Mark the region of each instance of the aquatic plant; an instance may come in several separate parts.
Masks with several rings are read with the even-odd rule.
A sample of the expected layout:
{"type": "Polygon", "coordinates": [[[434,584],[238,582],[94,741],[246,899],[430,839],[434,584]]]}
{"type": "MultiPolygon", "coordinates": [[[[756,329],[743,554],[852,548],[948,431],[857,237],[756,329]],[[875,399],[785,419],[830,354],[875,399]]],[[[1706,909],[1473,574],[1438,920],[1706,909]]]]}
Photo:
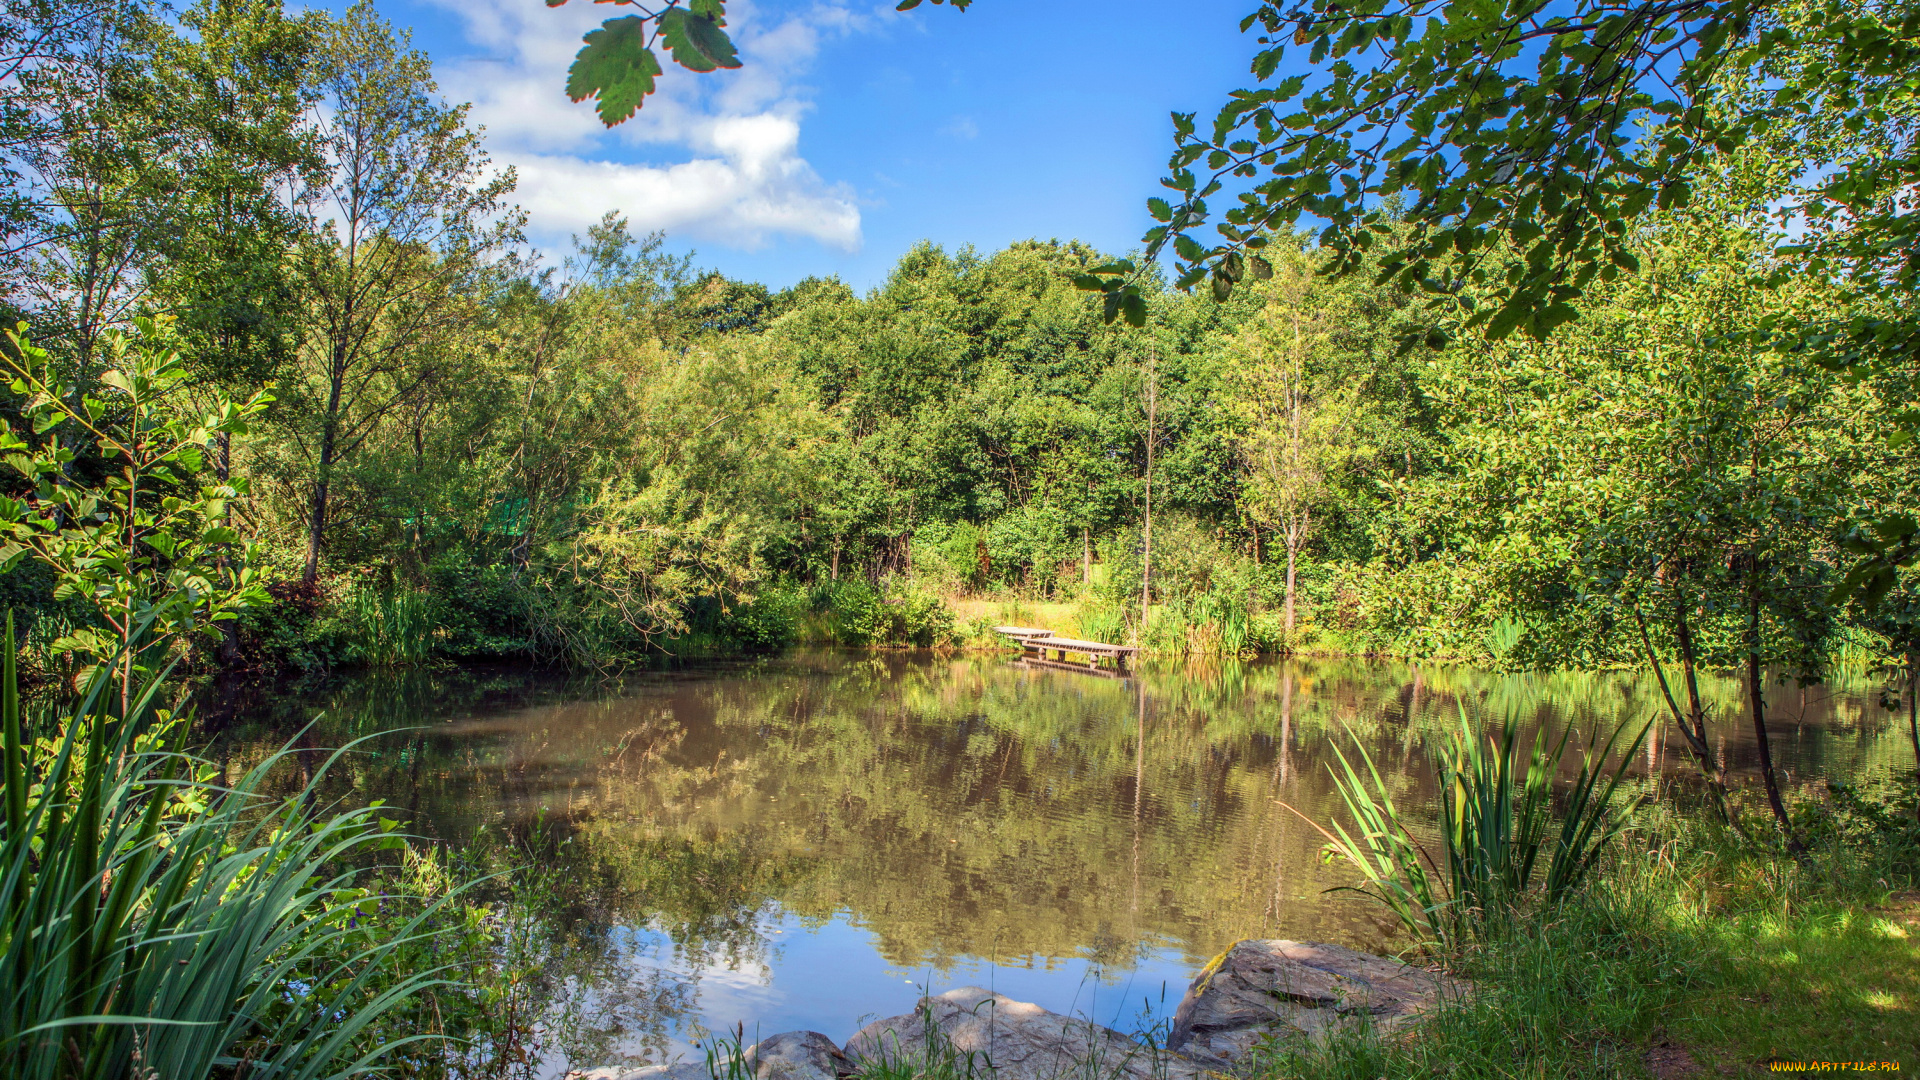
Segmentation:
{"type": "Polygon", "coordinates": [[[0,1074],[16,1080],[116,1080],[157,1076],[178,1080],[234,1075],[235,1071],[301,1080],[361,1073],[394,1049],[430,1036],[364,1039],[368,1027],[416,993],[444,982],[433,967],[394,976],[386,962],[394,950],[425,935],[438,905],[428,906],[375,940],[351,936],[360,909],[377,905],[351,863],[374,850],[401,844],[375,807],[329,816],[313,808],[312,785],[283,800],[264,796],[266,778],[286,753],[271,756],[225,787],[209,764],[161,745],[179,725],[154,703],[166,672],[145,680],[118,716],[111,664],[99,667],[53,739],[35,740],[22,728],[10,619],[0,682],[0,719],[4,719],[4,834],[0,836],[0,914],[0,1074]]]}
{"type": "Polygon", "coordinates": [[[375,589],[362,586],[354,591],[350,607],[355,636],[352,652],[363,662],[372,666],[399,666],[421,663],[430,657],[436,627],[428,595],[410,590],[375,589]]]}
{"type": "Polygon", "coordinates": [[[1335,745],[1338,768],[1329,770],[1358,832],[1335,821],[1330,830],[1314,824],[1327,839],[1330,852],[1358,869],[1366,880],[1354,890],[1379,900],[1417,940],[1450,949],[1482,936],[1531,900],[1549,907],[1559,904],[1586,879],[1601,855],[1629,825],[1633,807],[1615,805],[1628,765],[1652,728],[1649,722],[1623,747],[1619,746],[1627,725],[1617,725],[1603,743],[1590,736],[1556,822],[1553,804],[1558,773],[1574,729],[1568,725],[1556,739],[1537,727],[1523,758],[1515,715],[1509,712],[1497,733],[1476,734],[1462,706],[1458,731],[1436,751],[1436,769],[1440,792],[1438,859],[1419,840],[1413,820],[1398,806],[1366,747],[1355,737],[1354,750],[1365,774],[1335,745]],[[1546,857],[1544,878],[1534,881],[1542,854],[1546,857]],[[1605,762],[1619,749],[1618,763],[1609,771],[1605,762]]]}

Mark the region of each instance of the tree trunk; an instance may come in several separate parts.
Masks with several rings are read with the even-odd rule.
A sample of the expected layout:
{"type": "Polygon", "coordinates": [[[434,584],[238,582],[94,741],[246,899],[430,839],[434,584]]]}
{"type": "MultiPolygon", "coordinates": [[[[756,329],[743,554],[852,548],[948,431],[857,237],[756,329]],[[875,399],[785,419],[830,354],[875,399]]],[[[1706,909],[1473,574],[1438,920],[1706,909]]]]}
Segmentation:
{"type": "Polygon", "coordinates": [[[1763,564],[1756,555],[1748,558],[1748,608],[1745,632],[1747,657],[1746,672],[1751,718],[1758,748],[1764,785],[1770,806],[1785,838],[1788,851],[1797,855],[1805,850],[1793,830],[1778,787],[1765,720],[1765,708],[1761,667],[1760,616],[1760,578],[1763,564]]]}
{"type": "MultiPolygon", "coordinates": [[[[238,619],[227,619],[220,623],[221,641],[216,651],[216,659],[221,666],[228,667],[237,664],[240,658],[238,639],[238,619]]],[[[217,478],[223,485],[229,482],[231,474],[231,436],[225,432],[217,436],[215,461],[217,478]]],[[[228,559],[224,547],[217,561],[218,569],[224,573],[227,569],[228,559]]],[[[232,512],[230,503],[222,512],[222,524],[231,524],[232,512]]]]}
{"type": "Polygon", "coordinates": [[[1296,626],[1296,566],[1297,556],[1308,527],[1305,515],[1303,514],[1289,522],[1286,528],[1287,561],[1285,579],[1284,610],[1284,628],[1290,639],[1296,626]]]}
{"type": "MultiPolygon", "coordinates": [[[[1920,782],[1920,695],[1920,664],[1920,653],[1909,652],[1907,656],[1909,679],[1908,693],[1909,711],[1909,732],[1915,755],[1916,780],[1920,782]]],[[[1916,816],[1920,818],[1920,805],[1916,805],[1916,816]]]]}
{"type": "Polygon", "coordinates": [[[1139,646],[1145,647],[1150,612],[1151,534],[1152,517],[1151,488],[1155,434],[1157,396],[1153,375],[1153,359],[1150,353],[1148,366],[1146,460],[1144,494],[1142,586],[1141,599],[1141,621],[1139,635],[1139,646]]]}
{"type": "Polygon", "coordinates": [[[347,366],[347,347],[345,341],[337,341],[333,344],[329,376],[329,401],[322,427],[316,476],[311,501],[307,548],[302,581],[309,584],[317,580],[318,562],[326,525],[331,474],[339,428],[339,413],[347,366]]]}
{"type": "Polygon", "coordinates": [[[1636,608],[1634,612],[1647,662],[1655,675],[1671,714],[1709,788],[1722,819],[1733,824],[1726,800],[1727,785],[1724,767],[1707,739],[1704,711],[1698,688],[1696,659],[1684,597],[1675,592],[1674,626],[1689,706],[1684,712],[1672,692],[1661,661],[1653,647],[1645,620],[1636,608]]]}
{"type": "MultiPolygon", "coordinates": [[[[425,491],[424,415],[416,415],[412,436],[415,452],[416,492],[425,491]]],[[[416,503],[413,533],[413,555],[423,571],[425,562],[424,547],[424,520],[427,510],[425,503],[416,503]]]]}
{"type": "Polygon", "coordinates": [[[1725,790],[1724,768],[1713,758],[1708,742],[1703,704],[1699,692],[1696,649],[1692,636],[1684,598],[1676,595],[1675,632],[1679,646],[1685,690],[1688,696],[1688,712],[1681,722],[1684,734],[1705,768],[1713,775],[1721,788],[1725,790]]]}
{"type": "Polygon", "coordinates": [[[1091,577],[1091,552],[1090,529],[1083,526],[1083,586],[1090,585],[1091,577]]]}
{"type": "MultiPolygon", "coordinates": [[[[327,512],[329,486],[325,478],[315,480],[311,497],[307,544],[302,580],[309,585],[317,580],[318,561],[327,512]]],[[[330,446],[323,444],[320,469],[323,478],[330,464],[330,446]]]]}

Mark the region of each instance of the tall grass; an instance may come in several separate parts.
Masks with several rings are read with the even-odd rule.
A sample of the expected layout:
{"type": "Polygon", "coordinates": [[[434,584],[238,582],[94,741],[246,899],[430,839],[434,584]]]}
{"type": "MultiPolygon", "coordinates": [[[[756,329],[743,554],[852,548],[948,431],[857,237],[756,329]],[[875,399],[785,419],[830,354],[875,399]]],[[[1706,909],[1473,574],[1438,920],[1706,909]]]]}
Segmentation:
{"type": "Polygon", "coordinates": [[[351,611],[357,639],[353,646],[361,661],[371,666],[400,666],[421,663],[430,657],[436,627],[428,595],[410,590],[373,589],[362,587],[354,591],[351,611]]]}
{"type": "Polygon", "coordinates": [[[1169,600],[1155,613],[1141,638],[1142,644],[1151,652],[1176,655],[1233,658],[1247,655],[1255,650],[1253,620],[1242,597],[1233,594],[1210,591],[1194,596],[1169,600]]]}
{"type": "Polygon", "coordinates": [[[1626,725],[1617,726],[1602,744],[1594,735],[1583,750],[1580,768],[1555,807],[1556,781],[1570,745],[1571,726],[1555,738],[1536,728],[1523,755],[1516,718],[1510,713],[1497,731],[1477,736],[1463,707],[1458,732],[1435,753],[1440,802],[1437,858],[1419,838],[1415,823],[1397,804],[1368,751],[1355,739],[1355,754],[1362,768],[1336,746],[1333,778],[1357,831],[1335,822],[1330,830],[1315,825],[1328,839],[1331,850],[1360,871],[1366,882],[1356,889],[1384,904],[1417,940],[1451,950],[1488,935],[1529,902],[1555,907],[1578,886],[1629,823],[1633,807],[1615,805],[1629,763],[1647,736],[1650,723],[1621,748],[1626,725]],[[1618,748],[1620,757],[1610,772],[1605,764],[1618,748]],[[1535,882],[1544,855],[1544,874],[1535,882]]]}
{"type": "Polygon", "coordinates": [[[1127,613],[1113,604],[1087,604],[1077,614],[1077,627],[1079,636],[1086,640],[1120,644],[1126,640],[1127,628],[1127,613]]]}
{"type": "Polygon", "coordinates": [[[434,912],[430,906],[377,943],[350,936],[352,916],[372,902],[352,864],[378,848],[399,844],[373,808],[330,816],[315,811],[307,791],[279,801],[261,795],[275,756],[223,788],[208,764],[158,744],[170,725],[154,704],[160,677],[143,685],[125,716],[111,715],[109,679],[98,674],[52,738],[33,739],[22,728],[10,619],[0,680],[5,812],[0,852],[0,1074],[14,1080],[188,1080],[239,1075],[304,1080],[364,1073],[392,1050],[425,1037],[367,1038],[369,1027],[412,995],[444,981],[428,969],[395,980],[382,966],[398,947],[421,937],[434,912]]]}

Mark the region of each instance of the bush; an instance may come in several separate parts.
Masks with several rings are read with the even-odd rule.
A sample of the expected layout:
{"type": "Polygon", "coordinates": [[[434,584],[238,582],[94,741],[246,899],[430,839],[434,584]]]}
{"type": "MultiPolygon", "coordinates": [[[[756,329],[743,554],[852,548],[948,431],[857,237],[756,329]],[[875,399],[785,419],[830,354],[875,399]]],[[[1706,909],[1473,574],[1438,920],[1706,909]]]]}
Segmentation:
{"type": "Polygon", "coordinates": [[[1061,563],[1080,554],[1076,532],[1069,529],[1064,514],[1052,505],[1036,502],[1026,504],[994,520],[986,529],[985,541],[993,578],[1011,585],[1024,585],[1041,594],[1050,593],[1056,584],[1061,563]]]}
{"type": "Polygon", "coordinates": [[[430,588],[434,595],[437,626],[436,654],[462,660],[525,657],[535,653],[532,627],[534,599],[525,577],[502,565],[476,565],[466,559],[449,554],[435,561],[429,571],[430,588]]]}
{"type": "Polygon", "coordinates": [[[916,530],[912,540],[912,564],[915,577],[935,588],[951,591],[972,591],[985,585],[988,579],[985,569],[988,551],[985,531],[971,522],[929,522],[916,530]]]}
{"type": "Polygon", "coordinates": [[[830,641],[836,644],[859,646],[930,646],[949,643],[956,638],[956,616],[941,597],[924,589],[904,588],[891,596],[862,579],[836,583],[816,590],[816,603],[827,610],[830,641]]]}
{"type": "Polygon", "coordinates": [[[725,634],[736,647],[748,651],[769,651],[787,647],[800,639],[801,619],[808,600],[801,589],[791,584],[774,584],[760,589],[749,602],[734,607],[724,621],[725,634]]]}
{"type": "Polygon", "coordinates": [[[928,647],[951,642],[956,637],[956,620],[953,612],[940,597],[929,592],[915,590],[906,593],[898,599],[899,622],[896,641],[922,647],[928,647]]]}
{"type": "Polygon", "coordinates": [[[890,636],[892,614],[887,610],[882,593],[863,580],[856,579],[832,584],[823,593],[828,614],[831,639],[835,644],[852,645],[886,644],[890,636]]]}

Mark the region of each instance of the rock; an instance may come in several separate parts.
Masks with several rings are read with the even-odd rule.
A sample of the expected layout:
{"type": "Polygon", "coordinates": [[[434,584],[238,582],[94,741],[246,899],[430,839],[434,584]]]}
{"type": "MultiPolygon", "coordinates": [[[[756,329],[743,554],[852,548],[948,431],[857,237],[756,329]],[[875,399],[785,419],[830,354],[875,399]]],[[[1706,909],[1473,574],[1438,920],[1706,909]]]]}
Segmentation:
{"type": "Polygon", "coordinates": [[[856,1061],[923,1061],[950,1053],[964,1062],[971,1055],[975,1074],[991,1073],[995,1080],[1059,1080],[1066,1077],[1095,1077],[1108,1080],[1199,1080],[1203,1072],[1188,1061],[1149,1048],[1116,1031],[1080,1019],[1064,1016],[975,987],[966,987],[922,1000],[916,1012],[880,1020],[865,1026],[849,1040],[845,1052],[856,1061]],[[937,1034],[930,1049],[927,1021],[930,1015],[937,1034]]]}
{"type": "MultiPolygon", "coordinates": [[[[747,1047],[741,1056],[744,1071],[735,1072],[724,1062],[715,1062],[721,1080],[744,1080],[748,1075],[757,1080],[839,1080],[853,1072],[853,1064],[831,1039],[817,1032],[794,1031],[774,1035],[747,1047]]],[[[706,1060],[628,1069],[608,1067],[568,1073],[567,1080],[712,1080],[706,1060]]]]}
{"type": "Polygon", "coordinates": [[[776,1035],[762,1040],[745,1051],[743,1059],[755,1080],[837,1080],[854,1072],[853,1063],[830,1038],[817,1032],[795,1031],[776,1035]]]}
{"type": "Polygon", "coordinates": [[[703,1062],[682,1062],[633,1068],[618,1066],[603,1067],[586,1070],[574,1070],[566,1074],[566,1080],[711,1080],[707,1067],[703,1062]]]}
{"type": "Polygon", "coordinates": [[[1344,1019],[1365,1013],[1377,1028],[1391,1030],[1411,1022],[1445,996],[1462,991],[1462,985],[1399,962],[1336,945],[1278,940],[1245,940],[1234,945],[1199,972],[1177,1010],[1167,1048],[1215,1069],[1232,1066],[1261,1038],[1295,1032],[1315,1034],[1344,1019]]]}

